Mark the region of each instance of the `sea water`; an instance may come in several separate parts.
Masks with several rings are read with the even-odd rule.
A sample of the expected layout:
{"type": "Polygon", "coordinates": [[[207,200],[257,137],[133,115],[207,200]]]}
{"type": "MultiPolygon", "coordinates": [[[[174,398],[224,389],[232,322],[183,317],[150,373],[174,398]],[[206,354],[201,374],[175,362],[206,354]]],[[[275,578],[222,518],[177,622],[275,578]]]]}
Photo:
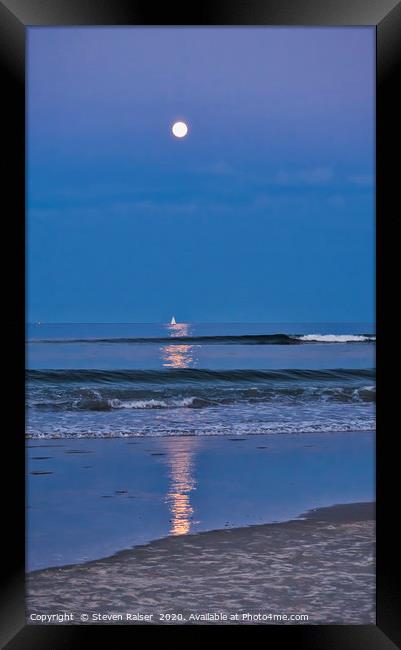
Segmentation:
{"type": "Polygon", "coordinates": [[[175,325],[163,324],[32,324],[27,327],[27,436],[35,438],[183,436],[300,433],[373,430],[375,423],[375,334],[370,323],[226,324],[199,324],[179,323],[175,325]]]}

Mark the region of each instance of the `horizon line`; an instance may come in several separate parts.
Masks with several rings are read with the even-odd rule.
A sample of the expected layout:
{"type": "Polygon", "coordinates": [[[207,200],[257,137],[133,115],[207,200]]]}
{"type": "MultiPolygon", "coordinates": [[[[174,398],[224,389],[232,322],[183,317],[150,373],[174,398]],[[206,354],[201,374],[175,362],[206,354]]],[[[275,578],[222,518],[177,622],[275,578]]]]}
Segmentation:
{"type": "MultiPolygon", "coordinates": [[[[353,320],[349,321],[343,320],[289,320],[259,321],[186,321],[177,321],[177,323],[194,324],[204,325],[211,324],[295,324],[355,324],[368,323],[375,324],[377,320],[353,320]]],[[[107,325],[151,325],[170,324],[169,321],[44,321],[37,320],[33,321],[25,321],[25,325],[68,325],[81,324],[88,325],[92,324],[107,325]]]]}

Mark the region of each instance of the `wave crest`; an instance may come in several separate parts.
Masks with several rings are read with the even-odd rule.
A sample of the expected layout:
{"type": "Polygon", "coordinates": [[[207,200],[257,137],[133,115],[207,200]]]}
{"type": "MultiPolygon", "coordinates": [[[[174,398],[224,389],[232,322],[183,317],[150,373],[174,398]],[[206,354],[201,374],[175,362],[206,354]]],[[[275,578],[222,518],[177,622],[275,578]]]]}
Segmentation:
{"type": "Polygon", "coordinates": [[[186,368],[184,369],[131,370],[76,369],[44,370],[27,370],[27,379],[34,382],[59,384],[67,382],[92,383],[137,382],[142,384],[153,383],[167,384],[172,382],[179,383],[190,383],[227,382],[234,383],[238,382],[283,381],[312,380],[325,381],[371,378],[375,379],[375,369],[346,369],[342,368],[317,370],[299,369],[265,370],[242,369],[238,370],[213,370],[194,368],[186,368]]]}
{"type": "Polygon", "coordinates": [[[45,339],[31,339],[29,343],[64,344],[147,344],[180,345],[184,344],[193,345],[294,345],[306,343],[367,343],[375,342],[376,337],[371,334],[356,335],[348,334],[339,335],[333,334],[296,334],[290,335],[282,333],[274,334],[247,335],[185,336],[157,337],[133,337],[87,338],[45,339]]]}

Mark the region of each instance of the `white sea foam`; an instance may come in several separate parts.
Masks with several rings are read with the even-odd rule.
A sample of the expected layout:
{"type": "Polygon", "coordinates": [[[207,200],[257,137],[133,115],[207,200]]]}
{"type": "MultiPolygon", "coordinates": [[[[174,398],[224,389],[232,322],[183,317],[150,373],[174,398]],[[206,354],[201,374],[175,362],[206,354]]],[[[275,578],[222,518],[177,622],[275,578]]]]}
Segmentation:
{"type": "Polygon", "coordinates": [[[166,408],[169,406],[165,401],[152,399],[148,400],[137,400],[121,401],[118,399],[112,399],[107,401],[111,408],[118,409],[141,409],[162,408],[166,408]]]}
{"type": "Polygon", "coordinates": [[[105,402],[113,409],[159,409],[179,407],[193,407],[207,405],[207,401],[201,398],[193,397],[186,397],[188,398],[177,399],[167,402],[164,400],[151,399],[139,400],[129,400],[109,399],[105,402]]]}
{"type": "Polygon", "coordinates": [[[99,426],[80,428],[76,426],[69,429],[56,427],[50,431],[38,431],[33,427],[28,427],[26,434],[28,439],[96,438],[115,438],[156,437],[203,436],[249,435],[321,433],[346,432],[358,431],[365,432],[375,430],[375,418],[362,419],[353,418],[323,422],[316,421],[294,422],[246,423],[209,426],[188,427],[177,425],[173,428],[139,427],[135,429],[130,428],[99,426]]]}
{"type": "Polygon", "coordinates": [[[297,337],[299,340],[307,342],[314,342],[337,343],[360,342],[372,342],[376,340],[376,336],[358,335],[344,334],[340,335],[336,334],[320,334],[312,334],[304,335],[297,337]]]}

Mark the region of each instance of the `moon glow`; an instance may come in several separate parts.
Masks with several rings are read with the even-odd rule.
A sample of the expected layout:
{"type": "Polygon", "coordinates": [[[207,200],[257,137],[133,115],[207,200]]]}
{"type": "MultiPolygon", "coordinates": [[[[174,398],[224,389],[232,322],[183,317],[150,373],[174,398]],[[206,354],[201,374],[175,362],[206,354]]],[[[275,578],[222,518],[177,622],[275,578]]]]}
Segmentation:
{"type": "Polygon", "coordinates": [[[188,132],[188,127],[184,122],[178,121],[173,124],[172,128],[172,132],[174,136],[178,138],[182,138],[186,136],[188,132]]]}

